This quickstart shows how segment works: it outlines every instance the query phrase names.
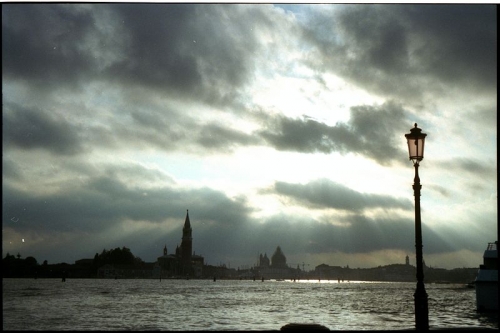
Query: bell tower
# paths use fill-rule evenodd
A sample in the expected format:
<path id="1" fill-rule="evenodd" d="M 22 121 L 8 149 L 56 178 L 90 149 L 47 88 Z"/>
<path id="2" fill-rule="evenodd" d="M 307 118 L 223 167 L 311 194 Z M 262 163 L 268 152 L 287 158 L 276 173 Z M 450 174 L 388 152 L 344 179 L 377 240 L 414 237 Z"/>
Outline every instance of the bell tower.
<path id="1" fill-rule="evenodd" d="M 192 229 L 190 224 L 189 213 L 187 209 L 187 212 L 185 222 L 183 229 L 183 234 L 181 244 L 181 258 L 183 271 L 185 274 L 189 274 L 191 269 L 192 249 Z"/>

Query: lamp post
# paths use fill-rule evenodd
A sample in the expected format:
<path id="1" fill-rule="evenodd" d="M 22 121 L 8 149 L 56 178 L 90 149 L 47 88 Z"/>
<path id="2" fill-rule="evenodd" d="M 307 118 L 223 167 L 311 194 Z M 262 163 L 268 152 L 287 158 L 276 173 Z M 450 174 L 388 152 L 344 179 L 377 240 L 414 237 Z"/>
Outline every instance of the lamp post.
<path id="1" fill-rule="evenodd" d="M 428 313 L 428 299 L 424 284 L 422 244 L 421 218 L 420 211 L 420 193 L 421 187 L 418 172 L 419 162 L 423 159 L 424 145 L 426 134 L 422 133 L 420 128 L 418 128 L 415 122 L 415 127 L 411 129 L 409 134 L 405 134 L 408 143 L 409 155 L 409 159 L 413 161 L 415 172 L 414 184 L 413 185 L 415 200 L 415 226 L 416 252 L 417 284 L 416 291 L 414 295 L 415 309 L 415 324 L 417 330 L 429 330 Z"/>

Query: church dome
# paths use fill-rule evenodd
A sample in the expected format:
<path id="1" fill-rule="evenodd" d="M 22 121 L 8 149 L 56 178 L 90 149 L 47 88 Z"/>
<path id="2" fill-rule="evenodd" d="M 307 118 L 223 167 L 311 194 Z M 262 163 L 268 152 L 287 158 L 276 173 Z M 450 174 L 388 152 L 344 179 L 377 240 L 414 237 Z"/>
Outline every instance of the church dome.
<path id="1" fill-rule="evenodd" d="M 274 267 L 287 267 L 286 262 L 286 258 L 281 249 L 279 245 L 271 258 L 271 266 Z"/>

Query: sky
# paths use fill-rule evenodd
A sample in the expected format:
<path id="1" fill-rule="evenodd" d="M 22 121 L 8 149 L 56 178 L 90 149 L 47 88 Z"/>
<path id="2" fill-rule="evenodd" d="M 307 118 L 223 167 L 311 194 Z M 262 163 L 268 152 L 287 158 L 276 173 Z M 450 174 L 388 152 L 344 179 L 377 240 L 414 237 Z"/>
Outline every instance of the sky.
<path id="1" fill-rule="evenodd" d="M 413 183 L 415 170 L 408 156 L 406 137 L 416 122 L 426 135 L 424 157 L 420 164 L 423 257 L 427 266 L 448 269 L 479 266 L 487 243 L 498 239 L 497 158 L 497 29 L 495 5 L 358 4 L 100 3 L 2 3 L 2 255 L 34 256 L 39 263 L 72 263 L 110 249 L 126 247 L 145 262 L 155 262 L 166 246 L 169 254 L 181 243 L 183 222 L 189 209 L 195 254 L 203 256 L 206 264 L 244 269 L 256 266 L 260 253 L 271 257 L 279 245 L 291 266 L 309 270 L 320 264 L 356 268 L 405 263 L 406 255 L 415 266 L 415 209 Z"/>

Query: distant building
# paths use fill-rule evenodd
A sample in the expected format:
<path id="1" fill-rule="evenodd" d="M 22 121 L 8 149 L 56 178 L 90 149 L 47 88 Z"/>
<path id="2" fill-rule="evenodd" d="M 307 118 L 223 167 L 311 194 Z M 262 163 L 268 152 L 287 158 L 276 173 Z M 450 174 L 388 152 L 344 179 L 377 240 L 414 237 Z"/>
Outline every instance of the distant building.
<path id="1" fill-rule="evenodd" d="M 407 254 L 406 259 L 406 263 L 405 261 L 406 265 L 410 265 L 409 257 Z"/>
<path id="2" fill-rule="evenodd" d="M 175 253 L 169 255 L 165 244 L 163 251 L 163 255 L 157 258 L 157 266 L 155 270 L 155 275 L 158 274 L 162 277 L 201 277 L 204 264 L 204 259 L 201 255 L 196 255 L 192 250 L 193 237 L 192 236 L 192 230 L 188 210 L 187 212 L 182 234 L 181 245 L 176 247 Z"/>
<path id="3" fill-rule="evenodd" d="M 298 268 L 296 269 L 288 267 L 286 257 L 280 247 L 279 245 L 275 251 L 270 261 L 266 254 L 260 254 L 259 259 L 259 266 L 255 267 L 254 270 L 257 278 L 272 279 L 281 279 L 299 277 L 300 275 L 300 269 Z"/>

